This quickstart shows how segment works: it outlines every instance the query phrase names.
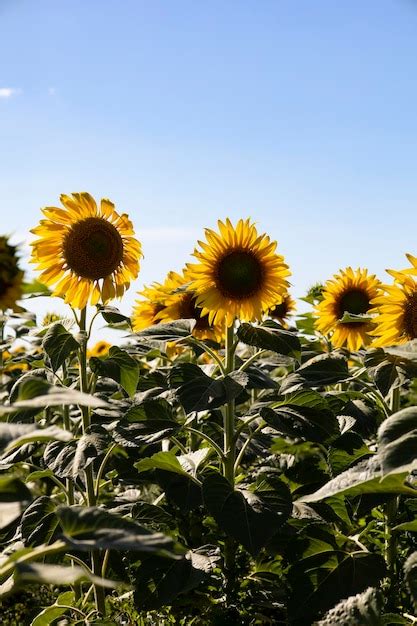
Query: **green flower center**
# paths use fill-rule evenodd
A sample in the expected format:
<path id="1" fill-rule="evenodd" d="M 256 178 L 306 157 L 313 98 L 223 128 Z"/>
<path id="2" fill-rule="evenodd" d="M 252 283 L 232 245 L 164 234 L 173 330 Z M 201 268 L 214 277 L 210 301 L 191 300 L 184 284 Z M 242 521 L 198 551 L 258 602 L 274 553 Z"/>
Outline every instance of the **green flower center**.
<path id="1" fill-rule="evenodd" d="M 257 293 L 263 284 L 263 269 L 259 259 L 249 250 L 247 251 L 235 251 L 231 252 L 222 258 L 218 264 L 216 278 L 216 286 L 223 295 L 231 299 L 241 300 L 252 296 Z"/>
<path id="2" fill-rule="evenodd" d="M 79 276 L 93 280 L 104 278 L 113 273 L 120 265 L 123 258 L 124 247 L 122 237 L 114 225 L 102 218 L 91 217 L 74 224 L 66 235 L 63 246 L 64 258 L 69 269 Z"/>

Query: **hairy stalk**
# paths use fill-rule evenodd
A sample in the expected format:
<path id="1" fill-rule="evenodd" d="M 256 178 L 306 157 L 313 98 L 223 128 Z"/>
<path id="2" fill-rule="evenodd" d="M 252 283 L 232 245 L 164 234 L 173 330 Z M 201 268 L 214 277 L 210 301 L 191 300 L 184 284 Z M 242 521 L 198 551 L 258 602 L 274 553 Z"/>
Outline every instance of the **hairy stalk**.
<path id="1" fill-rule="evenodd" d="M 392 527 L 397 523 L 396 517 L 398 512 L 399 500 L 399 496 L 392 496 L 385 506 L 385 558 L 387 566 L 389 581 L 389 594 L 390 602 L 394 602 L 398 594 L 397 549 L 397 535 L 392 531 Z M 391 390 L 390 399 L 390 409 L 392 415 L 400 409 L 400 388 L 396 387 Z"/>
<path id="2" fill-rule="evenodd" d="M 79 326 L 81 343 L 79 351 L 80 383 L 80 390 L 84 393 L 89 393 L 87 373 L 87 342 L 86 319 L 86 306 L 80 312 Z M 86 486 L 88 507 L 95 506 L 97 501 L 95 489 L 93 470 L 93 464 L 89 464 L 84 470 Z M 105 601 L 104 588 L 94 584 L 94 591 L 96 608 L 99 613 L 105 616 Z M 82 426 L 83 436 L 87 433 L 91 424 L 89 407 L 81 406 L 82 418 Z M 98 551 L 94 550 L 91 554 L 92 570 L 97 576 L 101 576 L 101 559 Z"/>
<path id="3" fill-rule="evenodd" d="M 236 450 L 235 427 L 235 400 L 229 400 L 223 412 L 224 422 L 224 445 L 223 472 L 233 489 L 235 485 L 235 464 Z M 234 585 L 235 573 L 235 540 L 226 537 L 224 547 L 224 554 L 226 585 L 226 590 L 229 595 L 232 590 Z M 224 365 L 225 376 L 233 371 L 235 364 L 235 352 L 236 346 L 234 342 L 234 323 L 228 327 L 226 322 L 225 358 Z"/>

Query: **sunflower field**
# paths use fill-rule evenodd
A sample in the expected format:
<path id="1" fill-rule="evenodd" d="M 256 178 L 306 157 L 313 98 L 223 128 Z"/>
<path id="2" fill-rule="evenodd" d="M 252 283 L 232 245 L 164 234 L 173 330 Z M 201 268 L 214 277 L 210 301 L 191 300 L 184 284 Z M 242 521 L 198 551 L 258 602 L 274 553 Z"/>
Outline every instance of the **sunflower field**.
<path id="1" fill-rule="evenodd" d="M 0 600 L 2 625 L 241 625 L 264 624 L 364 626 L 417 623 L 417 258 L 409 255 L 406 269 L 389 270 L 384 282 L 363 268 L 345 268 L 309 290 L 298 313 L 290 282 L 291 269 L 270 236 L 259 232 L 250 219 L 218 221 L 217 230 L 207 229 L 181 273 L 171 271 L 163 283 L 152 283 L 140 292 L 130 316 L 113 306 L 139 276 L 142 248 L 130 219 L 105 198 L 97 202 L 87 192 L 61 196 L 61 206 L 42 208 L 42 217 L 33 230 L 32 259 L 37 276 L 31 283 L 22 273 L 19 249 L 0 236 L 1 421 L 0 426 Z M 68 316 L 49 313 L 40 321 L 30 310 L 31 299 L 39 294 L 65 300 Z M 95 328 L 106 326 L 106 338 L 116 329 L 124 331 L 122 341 L 93 340 Z"/>

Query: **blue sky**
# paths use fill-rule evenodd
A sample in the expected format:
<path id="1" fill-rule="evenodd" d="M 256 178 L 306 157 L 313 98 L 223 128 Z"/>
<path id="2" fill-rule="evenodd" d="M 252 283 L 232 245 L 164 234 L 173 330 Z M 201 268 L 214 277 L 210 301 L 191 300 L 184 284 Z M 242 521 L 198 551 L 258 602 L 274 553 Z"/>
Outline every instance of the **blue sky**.
<path id="1" fill-rule="evenodd" d="M 385 267 L 404 267 L 404 252 L 417 253 L 417 69 L 417 3 L 413 0 L 227 0 L 193 1 L 87 0 L 0 0 L 0 162 L 1 232 L 14 232 L 21 241 L 40 216 L 39 207 L 58 203 L 59 193 L 85 190 L 112 199 L 120 211 L 130 213 L 145 252 L 141 275 L 121 306 L 127 313 L 140 285 L 162 279 L 168 269 L 181 269 L 205 226 L 214 226 L 218 218 L 250 216 L 277 241 L 291 268 L 294 296 L 303 295 L 309 285 L 348 265 L 365 266 L 382 276 Z"/>

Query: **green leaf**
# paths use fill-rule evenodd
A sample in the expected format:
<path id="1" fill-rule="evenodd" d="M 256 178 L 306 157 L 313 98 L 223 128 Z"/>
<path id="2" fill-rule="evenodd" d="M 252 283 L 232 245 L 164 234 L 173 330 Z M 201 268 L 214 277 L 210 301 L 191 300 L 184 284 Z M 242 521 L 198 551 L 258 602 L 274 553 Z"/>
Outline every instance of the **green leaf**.
<path id="1" fill-rule="evenodd" d="M 175 529 L 177 524 L 175 518 L 166 510 L 160 506 L 151 504 L 143 501 L 137 501 L 134 505 L 131 512 L 132 517 L 146 528 L 150 528 L 152 530 L 160 531 L 164 532 L 165 529 Z"/>
<path id="2" fill-rule="evenodd" d="M 0 413 L 12 413 L 17 409 L 25 408 L 40 409 L 47 406 L 68 405 L 73 405 L 88 406 L 94 408 L 109 408 L 108 403 L 99 398 L 70 388 L 53 386 L 43 379 L 31 376 L 21 380 L 23 381 L 14 388 L 12 400 L 14 402 L 9 407 L 4 406 L 0 408 Z"/>
<path id="3" fill-rule="evenodd" d="M 404 565 L 404 578 L 407 589 L 411 597 L 412 604 L 415 611 L 417 610 L 417 552 L 413 552 L 407 559 Z M 401 527 L 405 525 L 401 525 Z"/>
<path id="4" fill-rule="evenodd" d="M 42 346 L 50 360 L 53 371 L 56 372 L 63 364 L 68 357 L 74 352 L 80 348 L 80 345 L 71 333 L 67 331 L 65 327 L 60 323 L 55 323 L 49 328 L 42 341 Z"/>
<path id="5" fill-rule="evenodd" d="M 300 376 L 306 384 L 313 386 L 318 386 L 327 385 L 345 380 L 349 377 L 349 373 L 346 358 L 342 356 L 321 354 L 309 360 L 296 370 L 296 375 Z"/>
<path id="6" fill-rule="evenodd" d="M 180 462 L 179 458 L 173 452 L 167 451 L 162 451 L 156 453 L 150 457 L 141 460 L 135 464 L 136 469 L 140 472 L 148 471 L 154 469 L 158 469 L 175 473 L 191 479 L 193 475 L 185 470 Z"/>
<path id="7" fill-rule="evenodd" d="M 0 529 L 6 528 L 10 524 L 19 518 L 30 502 L 32 498 L 30 492 L 24 483 L 17 478 L 9 475 L 2 475 L 0 478 Z"/>
<path id="8" fill-rule="evenodd" d="M 109 436 L 107 432 L 102 428 L 99 432 L 91 431 L 81 436 L 77 443 L 77 445 L 73 461 L 72 474 L 74 478 L 75 478 L 91 464 L 95 461 L 101 459 L 104 455 L 108 444 Z"/>
<path id="9" fill-rule="evenodd" d="M 300 437 L 306 440 L 316 442 L 320 442 L 332 437 L 338 436 L 340 432 L 337 420 L 330 411 L 312 409 L 307 406 L 292 406 L 281 406 L 275 409 L 266 407 L 261 409 L 260 413 L 263 419 L 273 428 L 283 435 L 294 438 Z"/>
<path id="10" fill-rule="evenodd" d="M 137 448 L 143 446 L 144 444 L 149 445 L 162 441 L 181 428 L 182 426 L 171 420 L 156 419 L 158 420 L 145 420 L 141 422 L 132 423 L 125 420 L 119 421 L 111 432 L 113 439 L 118 443 L 126 447 L 133 447 Z"/>
<path id="11" fill-rule="evenodd" d="M 93 574 L 86 569 L 78 566 L 66 566 L 38 563 L 17 562 L 15 567 L 14 578 L 16 583 L 29 583 L 63 585 L 78 584 L 85 581 L 94 583 L 102 587 L 113 588 L 117 586 L 115 582 L 107 580 Z"/>
<path id="12" fill-rule="evenodd" d="M 107 323 L 119 325 L 119 324 L 124 323 L 131 327 L 130 317 L 124 315 L 115 307 L 108 305 L 96 305 L 98 310 L 101 314 L 103 318 Z"/>
<path id="13" fill-rule="evenodd" d="M 285 330 L 278 324 L 269 319 L 260 326 L 256 326 L 246 323 L 242 323 L 237 330 L 237 335 L 240 341 L 245 344 L 263 349 L 272 351 L 285 356 L 290 356 L 298 359 L 301 351 L 300 341 L 295 333 Z"/>
<path id="14" fill-rule="evenodd" d="M 75 452 L 76 452 L 77 443 L 75 440 L 68 443 L 60 442 L 50 442 L 45 448 L 43 456 L 43 459 L 48 468 L 59 478 L 73 478 L 73 468 Z"/>
<path id="15" fill-rule="evenodd" d="M 380 459 L 375 456 L 359 462 L 354 466 L 343 472 L 326 484 L 313 494 L 306 495 L 298 500 L 302 502 L 316 502 L 338 494 L 353 497 L 358 495 L 367 494 L 387 493 L 417 495 L 417 490 L 416 490 L 404 484 L 409 472 L 403 472 L 396 474 L 390 474 L 384 477 L 382 474 Z"/>
<path id="16" fill-rule="evenodd" d="M 383 447 L 395 441 L 402 436 L 417 429 L 417 407 L 409 407 L 398 411 L 386 419 L 384 421 L 378 430 L 378 437 L 379 447 Z"/>
<path id="17" fill-rule="evenodd" d="M 381 626 L 381 611 L 383 607 L 382 594 L 376 588 L 370 587 L 363 592 L 350 597 L 341 601 L 322 618 L 315 626 L 334 626 L 337 624 L 343 624 L 343 626 Z"/>
<path id="18" fill-rule="evenodd" d="M 22 288 L 23 295 L 27 297 L 47 296 L 51 296 L 52 292 L 47 286 L 36 280 L 31 281 L 33 282 L 27 283 L 23 283 Z"/>
<path id="19" fill-rule="evenodd" d="M 168 380 L 171 387 L 175 389 L 179 399 L 186 413 L 205 410 L 209 408 L 216 408 L 237 397 L 244 391 L 244 388 L 248 381 L 247 375 L 243 372 L 234 372 L 222 379 L 214 379 L 204 373 L 199 366 L 191 363 L 180 363 L 173 366 L 169 374 Z"/>
<path id="20" fill-rule="evenodd" d="M 392 389 L 400 387 L 405 382 L 406 378 L 404 369 L 397 364 L 396 361 L 385 360 L 376 367 L 373 372 L 373 377 L 376 385 L 384 397 L 388 396 L 388 395 Z"/>
<path id="21" fill-rule="evenodd" d="M 198 586 L 211 572 L 219 560 L 219 556 L 214 554 L 205 554 L 200 551 L 190 551 L 185 558 L 170 561 L 154 558 L 142 561 L 135 574 L 135 605 L 144 610 L 153 610 L 171 604 L 181 594 L 186 594 Z"/>
<path id="22" fill-rule="evenodd" d="M 254 557 L 276 532 L 279 526 L 286 519 L 285 515 L 280 515 L 267 507 L 256 494 L 234 490 L 226 478 L 219 474 L 212 474 L 206 477 L 203 483 L 203 494 L 204 504 L 219 526 L 225 533 L 239 541 Z"/>
<path id="23" fill-rule="evenodd" d="M 291 567 L 288 575 L 291 591 L 288 607 L 289 618 L 291 622 L 301 619 L 308 620 L 311 624 L 320 612 L 326 611 L 335 606 L 338 602 L 355 594 L 361 593 L 369 587 L 377 587 L 380 580 L 385 576 L 385 565 L 384 560 L 380 555 L 364 552 L 347 553 L 338 551 L 324 552 L 302 560 Z"/>
<path id="24" fill-rule="evenodd" d="M 26 509 L 22 517 L 20 527 L 23 540 L 26 546 L 35 546 L 43 544 L 48 544 L 54 537 L 58 524 L 58 520 L 56 516 L 56 505 L 50 497 L 46 496 L 40 496 Z"/>
<path id="25" fill-rule="evenodd" d="M 139 363 L 129 355 L 129 353 L 116 346 L 112 346 L 109 351 L 108 357 L 104 359 L 93 357 L 89 361 L 92 371 L 98 375 L 108 377 L 119 383 L 130 397 L 135 394 L 139 378 Z"/>
<path id="26" fill-rule="evenodd" d="M 338 324 L 353 324 L 357 323 L 361 324 L 371 322 L 373 318 L 371 315 L 361 314 L 355 314 L 345 311 L 343 314 L 342 318 L 338 320 Z"/>
<path id="27" fill-rule="evenodd" d="M 32 425 L 27 429 L 26 434 L 22 434 L 9 442 L 6 448 L 6 452 L 9 452 L 15 448 L 19 447 L 32 442 L 40 442 L 59 441 L 66 442 L 70 441 L 73 437 L 71 433 L 56 426 L 50 426 L 42 429 L 35 426 L 37 425 Z M 7 424 L 7 426 L 14 426 L 14 424 Z M 3 425 L 4 424 L 0 424 L 0 430 Z"/>
<path id="28" fill-rule="evenodd" d="M 190 336 L 197 321 L 189 319 L 185 319 L 181 320 L 177 320 L 173 322 L 163 323 L 151 326 L 134 334 L 135 336 L 141 340 L 149 342 L 160 342 L 175 341 Z"/>
<path id="29" fill-rule="evenodd" d="M 75 598 L 75 593 L 72 591 L 66 591 L 58 596 L 56 602 L 52 605 L 43 609 L 34 619 L 31 623 L 31 626 L 49 626 L 57 619 L 62 616 L 68 611 L 67 607 L 73 605 Z"/>

